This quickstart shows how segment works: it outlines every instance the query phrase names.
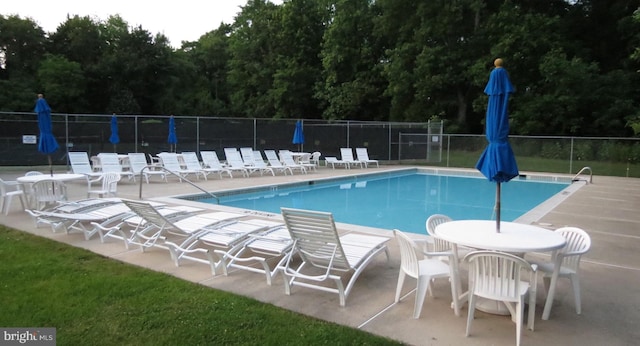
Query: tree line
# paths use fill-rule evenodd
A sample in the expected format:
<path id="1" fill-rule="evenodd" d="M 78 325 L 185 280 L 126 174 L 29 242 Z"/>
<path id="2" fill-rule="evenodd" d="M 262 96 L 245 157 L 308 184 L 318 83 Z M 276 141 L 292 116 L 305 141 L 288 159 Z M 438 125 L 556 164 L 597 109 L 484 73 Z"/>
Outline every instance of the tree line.
<path id="1" fill-rule="evenodd" d="M 195 41 L 183 41 L 180 48 L 172 48 L 164 35 L 129 25 L 124 18 L 114 14 L 105 20 L 71 15 L 52 32 L 45 32 L 33 19 L 0 14 L 0 111 L 32 111 L 36 92 L 44 92 L 55 113 L 178 115 L 262 118 L 295 118 L 341 120 L 412 121 L 445 120 L 447 132 L 482 133 L 487 99 L 483 92 L 494 58 L 501 57 L 516 89 L 510 102 L 511 133 L 526 135 L 628 136 L 640 133 L 640 72 L 640 0 L 629 1 L 613 0 L 426 0 L 286 0 L 279 6 L 266 0 L 248 0 L 231 24 L 211 23 L 214 28 Z"/>

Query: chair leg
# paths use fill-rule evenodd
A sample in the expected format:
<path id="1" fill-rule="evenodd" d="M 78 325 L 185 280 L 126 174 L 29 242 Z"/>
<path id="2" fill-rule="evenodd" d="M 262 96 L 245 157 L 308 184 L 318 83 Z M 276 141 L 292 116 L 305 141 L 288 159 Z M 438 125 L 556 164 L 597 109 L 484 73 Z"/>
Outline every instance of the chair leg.
<path id="1" fill-rule="evenodd" d="M 419 276 L 417 283 L 416 295 L 414 309 L 414 316 L 413 314 L 414 319 L 419 319 L 421 312 L 424 302 L 426 296 L 429 290 L 431 283 L 431 276 Z"/>
<path id="2" fill-rule="evenodd" d="M 557 280 L 559 275 L 559 269 L 556 269 L 552 274 L 548 290 L 547 291 L 547 296 L 542 316 L 542 320 L 548 320 L 549 318 L 557 284 Z"/>
<path id="3" fill-rule="evenodd" d="M 475 308 L 477 298 L 474 294 L 470 293 L 469 298 L 468 310 L 467 323 L 466 329 L 465 336 L 469 336 L 471 331 L 472 323 L 474 318 Z"/>
<path id="4" fill-rule="evenodd" d="M 573 273 L 570 277 L 570 278 L 574 292 L 575 305 L 576 311 L 577 314 L 581 314 L 581 306 L 580 285 L 580 280 L 578 275 Z"/>
<path id="5" fill-rule="evenodd" d="M 395 303 L 397 303 L 399 302 L 402 289 L 404 282 L 405 277 L 406 275 L 404 271 L 402 270 L 400 270 L 398 278 L 398 280 L 395 298 Z"/>
<path id="6" fill-rule="evenodd" d="M 520 346 L 522 331 L 523 318 L 524 304 L 524 296 L 520 296 L 520 300 L 516 305 L 516 345 Z"/>

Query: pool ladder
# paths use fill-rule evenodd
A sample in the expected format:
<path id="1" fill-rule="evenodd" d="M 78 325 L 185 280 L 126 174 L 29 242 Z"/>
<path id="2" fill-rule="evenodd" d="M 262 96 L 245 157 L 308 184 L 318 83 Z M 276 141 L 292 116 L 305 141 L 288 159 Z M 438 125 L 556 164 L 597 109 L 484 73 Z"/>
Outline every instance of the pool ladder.
<path id="1" fill-rule="evenodd" d="M 593 175 L 591 167 L 585 166 L 573 177 L 571 181 L 573 182 L 582 181 L 580 180 L 585 181 L 588 183 L 592 183 L 592 175 Z M 581 177 L 580 176 L 583 172 L 587 171 L 589 172 L 589 176 L 588 180 L 579 178 Z"/>
<path id="2" fill-rule="evenodd" d="M 212 193 L 204 189 L 192 182 L 186 178 L 164 167 L 155 165 L 146 165 L 141 171 L 140 183 L 139 190 L 139 199 L 143 200 L 142 199 L 142 191 L 143 181 L 142 172 L 146 169 L 150 170 L 153 169 L 159 169 L 163 171 L 173 175 L 185 181 L 192 186 L 210 196 L 216 200 L 217 204 L 220 204 L 220 201 L 218 197 Z"/>

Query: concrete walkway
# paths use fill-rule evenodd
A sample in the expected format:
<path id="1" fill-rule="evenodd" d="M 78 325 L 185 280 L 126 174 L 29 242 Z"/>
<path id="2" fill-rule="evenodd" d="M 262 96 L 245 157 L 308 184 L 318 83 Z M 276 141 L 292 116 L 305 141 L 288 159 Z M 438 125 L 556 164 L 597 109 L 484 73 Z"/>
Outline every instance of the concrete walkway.
<path id="1" fill-rule="evenodd" d="M 247 296 L 297 312 L 356 328 L 414 345 L 509 345 L 515 343 L 515 324 L 507 317 L 477 312 L 471 337 L 464 337 L 467 310 L 465 306 L 460 317 L 456 317 L 450 307 L 450 292 L 447 280 L 435 282 L 434 296 L 426 299 L 420 319 L 411 319 L 415 295 L 412 289 L 415 281 L 405 283 L 404 296 L 399 304 L 393 304 L 399 266 L 399 251 L 394 239 L 389 244 L 392 260 L 388 262 L 381 256 L 373 261 L 358 280 L 344 308 L 339 307 L 337 295 L 295 287 L 291 296 L 285 295 L 281 276 L 275 279 L 273 286 L 268 286 L 263 275 L 242 271 L 233 271 L 227 276 L 212 276 L 208 266 L 188 262 L 176 268 L 165 251 L 153 250 L 143 253 L 138 250 L 126 250 L 122 243 L 113 241 L 102 244 L 96 235 L 86 242 L 83 235 L 54 233 L 48 228 L 35 228 L 32 219 L 20 209 L 20 203 L 14 199 L 10 215 L 0 217 L 1 224 L 80 247 L 125 262 L 163 272 L 211 287 Z M 637 252 L 640 247 L 640 179 L 595 176 L 592 183 L 578 189 L 533 222 L 552 229 L 567 225 L 579 227 L 587 231 L 592 238 L 592 250 L 583 257 L 581 277 L 582 295 L 582 315 L 576 315 L 570 285 L 566 280 L 560 281 L 550 319 L 546 322 L 540 319 L 545 297 L 541 279 L 538 289 L 535 332 L 524 330 L 522 345 L 636 345 L 640 339 L 640 261 Z M 212 179 L 197 184 L 208 190 L 215 191 L 246 187 L 395 169 L 400 166 L 388 166 L 379 168 L 345 170 L 324 168 L 307 175 Z M 176 203 L 176 199 L 166 199 L 165 196 L 200 193 L 197 189 L 173 179 L 170 183 L 154 182 L 143 186 L 143 199 Z M 125 182 L 119 185 L 119 197 L 138 200 L 139 186 Z M 71 199 L 85 198 L 86 183 L 69 183 Z M 353 229 L 392 236 L 390 232 L 339 224 L 342 230 Z M 5 180 L 13 179 L 24 172 L 4 169 L 0 175 Z M 262 215 L 269 218 L 279 219 L 280 215 Z M 221 209 L 225 207 L 207 205 L 206 208 Z M 545 256 L 541 254 L 531 254 L 527 258 Z M 182 200 L 181 204 L 195 204 Z"/>

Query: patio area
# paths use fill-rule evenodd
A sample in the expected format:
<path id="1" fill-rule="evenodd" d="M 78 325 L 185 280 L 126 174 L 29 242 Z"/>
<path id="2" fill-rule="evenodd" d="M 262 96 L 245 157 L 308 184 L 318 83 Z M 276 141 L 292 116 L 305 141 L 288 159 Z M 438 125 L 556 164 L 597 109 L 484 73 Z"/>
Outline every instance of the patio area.
<path id="1" fill-rule="evenodd" d="M 103 244 L 97 235 L 87 242 L 82 234 L 52 233 L 49 227 L 36 228 L 27 213 L 20 211 L 20 203 L 14 199 L 9 215 L 0 217 L 1 224 L 86 249 L 125 262 L 163 272 L 210 287 L 250 297 L 313 317 L 346 325 L 414 345 L 509 345 L 515 343 L 515 325 L 509 317 L 492 315 L 477 311 L 471 337 L 464 337 L 467 308 L 463 307 L 460 317 L 456 317 L 450 307 L 451 295 L 447 280 L 435 281 L 434 296 L 426 298 L 420 319 L 412 319 L 415 281 L 405 283 L 403 300 L 398 304 L 393 303 L 400 262 L 399 247 L 393 238 L 389 243 L 391 259 L 388 263 L 383 256 L 377 257 L 359 277 L 345 307 L 339 307 L 338 295 L 295 287 L 290 297 L 285 294 L 281 275 L 277 276 L 272 286 L 268 286 L 263 275 L 231 269 L 229 276 L 212 276 L 209 266 L 187 261 L 176 268 L 166 251 L 155 249 L 143 253 L 136 249 L 126 250 L 122 242 L 110 241 Z M 636 253 L 640 245 L 640 179 L 594 176 L 593 183 L 579 189 L 534 223 L 552 229 L 564 226 L 574 226 L 584 229 L 592 238 L 592 249 L 582 258 L 581 275 L 582 315 L 576 315 L 569 280 L 560 280 L 550 319 L 546 321 L 540 319 L 545 299 L 541 278 L 538 285 L 535 331 L 523 330 L 522 345 L 635 345 L 640 336 L 637 326 L 640 314 L 640 262 Z M 267 185 L 404 168 L 400 165 L 365 169 L 332 169 L 322 166 L 317 172 L 304 175 L 240 177 L 194 181 L 199 186 L 212 192 L 243 187 Z M 201 193 L 195 188 L 172 177 L 169 183 L 155 181 L 143 185 L 142 199 L 175 204 L 195 205 L 216 210 L 232 210 L 227 207 L 173 199 L 166 196 Z M 118 186 L 118 197 L 138 200 L 140 186 L 124 180 Z M 86 198 L 86 182 L 72 182 L 68 184 L 70 199 Z M 340 230 L 354 230 L 392 237 L 391 231 L 339 224 Z M 26 171 L 4 167 L 0 172 L 0 177 L 12 181 Z M 279 219 L 280 215 L 260 214 L 264 218 Z M 526 256 L 530 258 L 544 255 L 535 254 Z M 462 275 L 466 285 L 466 270 Z M 57 172 L 65 172 L 62 166 Z"/>

